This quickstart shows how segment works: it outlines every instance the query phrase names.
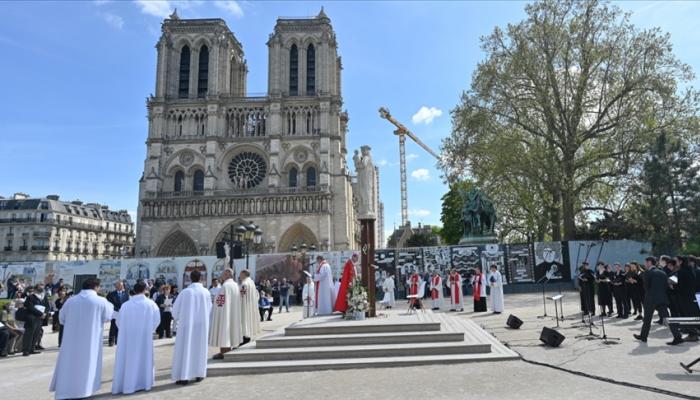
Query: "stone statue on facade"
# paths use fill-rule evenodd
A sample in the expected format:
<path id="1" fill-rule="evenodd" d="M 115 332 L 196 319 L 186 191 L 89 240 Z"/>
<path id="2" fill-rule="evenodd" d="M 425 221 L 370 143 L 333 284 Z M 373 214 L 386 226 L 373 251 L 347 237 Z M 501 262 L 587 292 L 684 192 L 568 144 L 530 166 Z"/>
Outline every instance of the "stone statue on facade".
<path id="1" fill-rule="evenodd" d="M 359 219 L 376 218 L 375 200 L 376 186 L 376 174 L 375 167 L 371 158 L 371 147 L 366 145 L 361 147 L 361 153 L 355 150 L 353 158 L 357 175 L 357 197 L 359 201 Z"/>
<path id="2" fill-rule="evenodd" d="M 482 239 L 495 237 L 495 232 L 496 212 L 492 202 L 484 193 L 474 188 L 468 191 L 462 190 L 460 193 L 464 201 L 464 205 L 462 211 L 463 236 L 459 243 L 479 241 Z"/>

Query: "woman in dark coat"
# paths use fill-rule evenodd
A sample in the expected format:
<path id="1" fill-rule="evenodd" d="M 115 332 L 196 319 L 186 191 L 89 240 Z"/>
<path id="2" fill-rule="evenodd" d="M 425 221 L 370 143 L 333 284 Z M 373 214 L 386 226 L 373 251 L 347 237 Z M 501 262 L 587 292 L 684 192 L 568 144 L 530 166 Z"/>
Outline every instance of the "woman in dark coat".
<path id="1" fill-rule="evenodd" d="M 601 308 L 601 315 L 613 316 L 611 281 L 612 276 L 609 265 L 602 265 L 602 263 L 598 265 L 598 271 L 596 275 L 596 281 L 598 285 L 598 304 Z M 606 306 L 610 310 L 606 314 Z"/>

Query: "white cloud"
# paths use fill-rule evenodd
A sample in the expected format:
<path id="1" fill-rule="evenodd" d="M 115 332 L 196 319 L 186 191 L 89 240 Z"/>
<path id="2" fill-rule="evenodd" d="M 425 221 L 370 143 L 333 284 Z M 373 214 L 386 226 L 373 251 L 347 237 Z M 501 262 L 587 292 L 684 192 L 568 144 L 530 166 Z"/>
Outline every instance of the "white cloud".
<path id="1" fill-rule="evenodd" d="M 115 14 L 109 13 L 100 13 L 100 15 L 105 22 L 109 25 L 116 29 L 120 30 L 123 28 L 124 24 L 124 19 L 120 16 Z"/>
<path id="2" fill-rule="evenodd" d="M 430 174 L 428 170 L 424 168 L 420 168 L 411 172 L 411 177 L 419 181 L 426 181 L 430 179 Z"/>
<path id="3" fill-rule="evenodd" d="M 411 209 L 413 210 L 408 210 L 408 215 L 423 218 L 428 216 L 432 213 L 428 210 L 424 209 Z"/>
<path id="4" fill-rule="evenodd" d="M 409 161 L 415 159 L 419 157 L 418 155 L 414 153 L 411 153 L 406 156 L 406 160 Z"/>
<path id="5" fill-rule="evenodd" d="M 389 165 L 389 164 L 388 160 L 384 159 L 377 161 L 377 165 L 383 167 Z"/>
<path id="6" fill-rule="evenodd" d="M 412 116 L 412 120 L 414 124 L 419 124 L 424 123 L 427 125 L 431 123 L 433 119 L 441 116 L 443 112 L 439 109 L 434 107 L 430 107 L 422 106 L 417 113 Z"/>
<path id="7" fill-rule="evenodd" d="M 243 10 L 237 1 L 229 0 L 223 1 L 225 0 L 218 0 L 213 3 L 217 8 L 230 13 L 237 18 L 241 18 L 244 14 Z"/>
<path id="8" fill-rule="evenodd" d="M 167 18 L 171 14 L 175 8 L 175 5 L 171 4 L 171 2 L 166 0 L 155 1 L 151 0 L 135 0 L 135 3 L 139 5 L 141 8 L 142 13 L 162 18 Z"/>

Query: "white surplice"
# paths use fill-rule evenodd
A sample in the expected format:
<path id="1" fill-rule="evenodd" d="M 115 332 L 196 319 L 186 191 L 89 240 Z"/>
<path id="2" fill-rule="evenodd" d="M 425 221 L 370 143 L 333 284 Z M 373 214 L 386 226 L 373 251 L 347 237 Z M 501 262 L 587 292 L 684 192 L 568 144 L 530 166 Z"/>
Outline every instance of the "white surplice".
<path id="1" fill-rule="evenodd" d="M 464 308 L 464 301 L 462 287 L 462 279 L 460 273 L 456 273 L 453 275 L 448 275 L 448 282 L 450 290 L 450 310 L 458 310 L 462 311 Z"/>
<path id="2" fill-rule="evenodd" d="M 50 387 L 50 391 L 55 393 L 55 399 L 69 399 L 89 397 L 100 389 L 101 383 L 103 339 L 104 324 L 112 319 L 113 307 L 107 300 L 97 295 L 96 291 L 84 289 L 78 294 L 69 298 L 63 306 L 59 315 L 59 321 L 64 327 L 64 335 L 57 359 L 53 377 Z"/>
<path id="3" fill-rule="evenodd" d="M 302 290 L 303 308 L 303 318 L 308 318 L 314 315 L 315 307 L 315 287 L 313 281 L 304 285 Z"/>
<path id="4" fill-rule="evenodd" d="M 150 299 L 142 294 L 133 296 L 125 303 L 121 307 L 115 322 L 119 329 L 118 334 L 117 347 L 112 385 L 112 394 L 129 394 L 142 390 L 150 391 L 155 381 L 155 375 L 153 341 L 153 333 L 160 323 L 160 314 L 158 306 Z"/>
<path id="5" fill-rule="evenodd" d="M 387 307 L 394 307 L 395 303 L 395 283 L 393 277 L 388 277 L 384 279 L 382 284 L 382 288 L 384 292 L 384 297 L 382 303 Z"/>
<path id="6" fill-rule="evenodd" d="M 335 305 L 334 287 L 332 277 L 332 271 L 330 266 L 327 261 L 323 260 L 319 266 L 315 276 L 316 302 L 316 315 L 328 315 L 332 314 L 334 303 Z"/>
<path id="7" fill-rule="evenodd" d="M 430 295 L 432 302 L 432 308 L 441 308 L 443 304 L 443 284 L 442 277 L 438 275 L 435 275 L 430 278 Z"/>
<path id="8" fill-rule="evenodd" d="M 489 282 L 491 292 L 490 293 L 490 302 L 491 308 L 493 312 L 503 312 L 504 308 L 504 300 L 503 287 L 502 274 L 498 271 L 496 271 L 491 273 L 488 280 Z"/>
<path id="9" fill-rule="evenodd" d="M 238 347 L 243 340 L 242 336 L 241 315 L 241 298 L 238 284 L 232 279 L 228 279 L 223 284 L 215 299 L 211 313 L 211 323 L 209 333 L 209 346 L 221 348 L 233 348 Z"/>
<path id="10" fill-rule="evenodd" d="M 252 340 L 260 333 L 260 323 L 258 307 L 259 298 L 259 294 L 252 279 L 248 277 L 240 284 L 241 306 L 242 335 Z"/>
<path id="11" fill-rule="evenodd" d="M 178 329 L 176 337 L 171 374 L 171 379 L 175 381 L 206 377 L 208 349 L 207 342 L 209 331 L 209 318 L 212 308 L 210 292 L 199 283 L 192 283 L 178 295 L 172 309 L 172 316 L 177 322 Z"/>

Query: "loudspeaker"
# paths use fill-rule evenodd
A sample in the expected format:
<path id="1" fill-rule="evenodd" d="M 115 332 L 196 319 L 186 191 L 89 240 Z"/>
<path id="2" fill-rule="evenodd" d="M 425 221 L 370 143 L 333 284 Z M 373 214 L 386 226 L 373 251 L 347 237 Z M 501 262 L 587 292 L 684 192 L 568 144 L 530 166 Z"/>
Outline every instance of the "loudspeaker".
<path id="1" fill-rule="evenodd" d="M 226 257 L 225 252 L 225 247 L 224 249 L 225 242 L 221 241 L 216 243 L 216 255 L 218 259 L 223 259 Z"/>
<path id="2" fill-rule="evenodd" d="M 523 323 L 524 322 L 517 317 L 511 314 L 508 318 L 507 321 L 507 326 L 513 329 L 519 329 L 520 327 Z"/>
<path id="3" fill-rule="evenodd" d="M 557 347 L 564 341 L 565 337 L 559 332 L 553 329 L 547 327 L 543 327 L 540 337 L 540 341 L 541 341 L 547 345 L 553 347 Z"/>
<path id="4" fill-rule="evenodd" d="M 239 259 L 243 258 L 242 247 L 240 244 L 234 244 L 231 250 L 231 254 L 233 259 Z"/>

